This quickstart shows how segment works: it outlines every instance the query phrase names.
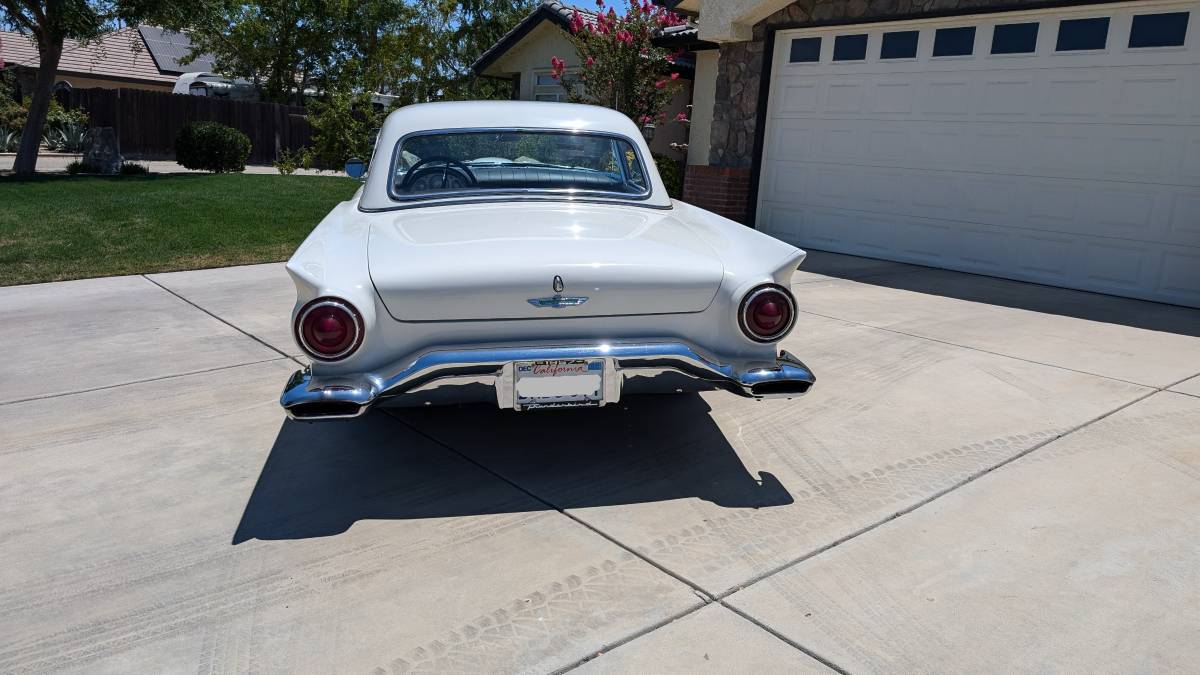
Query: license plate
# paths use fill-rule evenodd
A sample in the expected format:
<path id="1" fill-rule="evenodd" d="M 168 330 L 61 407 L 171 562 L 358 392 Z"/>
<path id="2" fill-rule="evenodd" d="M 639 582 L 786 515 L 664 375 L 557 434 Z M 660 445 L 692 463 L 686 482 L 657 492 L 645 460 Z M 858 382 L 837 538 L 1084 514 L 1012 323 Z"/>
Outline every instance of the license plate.
<path id="1" fill-rule="evenodd" d="M 515 380 L 514 402 L 519 409 L 585 406 L 599 405 L 603 399 L 603 360 L 551 360 L 514 363 Z"/>

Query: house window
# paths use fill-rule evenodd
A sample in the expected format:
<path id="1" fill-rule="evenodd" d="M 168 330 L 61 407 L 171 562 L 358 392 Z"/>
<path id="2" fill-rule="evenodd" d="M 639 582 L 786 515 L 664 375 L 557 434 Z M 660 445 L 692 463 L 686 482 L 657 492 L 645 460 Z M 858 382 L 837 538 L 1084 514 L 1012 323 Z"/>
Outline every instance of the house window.
<path id="1" fill-rule="evenodd" d="M 935 34 L 935 40 L 933 52 L 933 57 L 958 56 L 967 56 L 973 53 L 976 28 L 972 27 L 962 27 L 938 29 Z"/>
<path id="2" fill-rule="evenodd" d="M 883 34 L 880 59 L 908 59 L 916 57 L 919 37 L 919 31 L 898 31 Z"/>
<path id="3" fill-rule="evenodd" d="M 1106 48 L 1110 19 L 1106 17 L 1084 19 L 1064 20 L 1059 23 L 1056 51 L 1069 51 L 1100 50 Z"/>
<path id="4" fill-rule="evenodd" d="M 568 94 L 558 80 L 551 76 L 551 71 L 535 71 L 533 100 L 548 102 L 565 102 L 569 100 Z M 564 75 L 564 80 L 569 83 L 576 81 L 576 75 L 568 70 Z"/>
<path id="5" fill-rule="evenodd" d="M 1020 54 L 1033 53 L 1036 49 L 1037 39 L 1039 27 L 1039 23 L 1022 23 L 1016 24 L 998 25 L 994 27 L 991 54 Z"/>
<path id="6" fill-rule="evenodd" d="M 867 44 L 868 34 L 857 34 L 855 35 L 842 35 L 835 38 L 833 57 L 833 61 L 861 61 L 866 59 Z"/>
<path id="7" fill-rule="evenodd" d="M 1140 48 L 1182 46 L 1185 42 L 1189 18 L 1189 12 L 1178 12 L 1141 15 L 1134 16 L 1128 47 L 1133 48 Z"/>
<path id="8" fill-rule="evenodd" d="M 812 37 L 808 38 L 803 38 L 793 39 L 790 46 L 790 56 L 789 61 L 792 63 L 799 63 L 818 62 L 820 58 L 821 42 L 821 37 Z"/>

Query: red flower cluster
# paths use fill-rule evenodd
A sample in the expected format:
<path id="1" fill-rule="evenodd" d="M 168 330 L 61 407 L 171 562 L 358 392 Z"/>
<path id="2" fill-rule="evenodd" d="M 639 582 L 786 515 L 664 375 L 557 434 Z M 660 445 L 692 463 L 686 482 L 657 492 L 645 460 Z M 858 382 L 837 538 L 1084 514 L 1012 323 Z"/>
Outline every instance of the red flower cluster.
<path id="1" fill-rule="evenodd" d="M 641 124 L 664 123 L 675 115 L 666 115 L 664 111 L 677 92 L 679 75 L 670 73 L 670 64 L 675 64 L 684 52 L 669 50 L 655 45 L 653 41 L 665 28 L 685 24 L 686 20 L 649 0 L 625 0 L 628 8 L 619 12 L 603 0 L 596 0 L 596 11 L 573 10 L 569 17 L 570 40 L 575 46 L 581 62 L 579 72 L 567 81 L 565 61 L 557 56 L 551 60 L 551 75 L 567 89 L 572 101 L 585 101 L 613 107 Z"/>
<path id="2" fill-rule="evenodd" d="M 635 1 L 626 15 L 620 17 L 612 6 L 606 9 L 605 0 L 595 0 L 598 10 L 594 21 L 590 21 L 577 9 L 573 9 L 569 25 L 571 32 L 576 34 L 589 29 L 604 35 L 614 35 L 617 40 L 631 45 L 634 37 L 628 32 L 619 27 L 630 23 L 640 14 L 650 18 L 662 28 L 686 24 L 686 19 L 677 14 L 646 0 L 640 3 Z"/>

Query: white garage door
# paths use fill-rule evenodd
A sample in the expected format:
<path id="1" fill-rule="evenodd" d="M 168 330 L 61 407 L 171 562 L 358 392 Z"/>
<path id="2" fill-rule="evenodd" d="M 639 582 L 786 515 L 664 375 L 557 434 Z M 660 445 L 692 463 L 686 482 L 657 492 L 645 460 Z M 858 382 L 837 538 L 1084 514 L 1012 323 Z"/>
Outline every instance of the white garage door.
<path id="1" fill-rule="evenodd" d="M 915 263 L 1200 307 L 1200 2 L 1147 1 L 778 32 L 776 39 L 758 206 L 758 227 L 801 246 Z"/>

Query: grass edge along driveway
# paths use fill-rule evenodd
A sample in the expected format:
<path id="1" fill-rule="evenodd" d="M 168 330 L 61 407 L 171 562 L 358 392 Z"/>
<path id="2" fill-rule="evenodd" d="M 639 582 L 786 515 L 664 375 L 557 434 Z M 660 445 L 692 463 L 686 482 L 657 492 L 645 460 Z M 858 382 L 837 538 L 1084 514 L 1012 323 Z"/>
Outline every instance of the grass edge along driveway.
<path id="1" fill-rule="evenodd" d="M 40 176 L 32 179 L 0 178 L 0 286 L 115 275 L 173 271 L 285 260 L 334 205 L 351 197 L 360 183 L 342 176 L 296 176 L 244 174 L 165 174 L 145 176 L 104 177 Z"/>

